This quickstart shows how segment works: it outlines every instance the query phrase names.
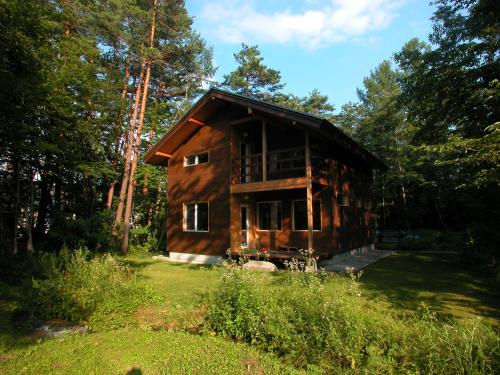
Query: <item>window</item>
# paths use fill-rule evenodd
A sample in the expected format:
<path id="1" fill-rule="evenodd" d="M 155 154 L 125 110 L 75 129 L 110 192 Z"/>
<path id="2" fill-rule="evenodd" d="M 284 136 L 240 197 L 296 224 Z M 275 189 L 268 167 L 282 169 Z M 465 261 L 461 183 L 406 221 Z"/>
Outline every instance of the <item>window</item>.
<path id="1" fill-rule="evenodd" d="M 197 203 L 184 203 L 184 230 L 187 231 L 208 232 L 208 215 L 209 211 L 207 202 L 201 202 Z"/>
<path id="2" fill-rule="evenodd" d="M 208 152 L 204 152 L 204 153 L 189 155 L 184 157 L 184 166 L 191 166 L 201 164 L 208 163 L 209 159 Z"/>
<path id="3" fill-rule="evenodd" d="M 349 196 L 346 194 L 338 194 L 337 197 L 337 201 L 340 206 L 349 206 Z"/>
<path id="4" fill-rule="evenodd" d="M 281 210 L 281 202 L 277 201 L 271 202 L 257 202 L 258 220 L 258 226 L 259 230 L 281 230 L 282 213 Z"/>
<path id="5" fill-rule="evenodd" d="M 363 206 L 363 202 L 361 198 L 356 198 L 356 207 L 358 208 L 362 208 Z"/>
<path id="6" fill-rule="evenodd" d="M 307 200 L 296 200 L 292 202 L 293 227 L 293 231 L 308 230 L 307 217 Z M 319 199 L 313 199 L 313 230 L 317 231 L 321 231 L 321 205 Z"/>

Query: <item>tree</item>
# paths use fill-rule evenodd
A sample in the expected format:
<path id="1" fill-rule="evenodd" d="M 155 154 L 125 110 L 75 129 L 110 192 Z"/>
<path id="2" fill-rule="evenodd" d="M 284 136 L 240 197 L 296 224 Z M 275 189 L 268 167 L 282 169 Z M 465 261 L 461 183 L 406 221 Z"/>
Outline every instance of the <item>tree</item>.
<path id="1" fill-rule="evenodd" d="M 281 81 L 281 76 L 279 71 L 269 68 L 263 64 L 263 59 L 257 46 L 249 46 L 243 43 L 241 51 L 235 54 L 234 57 L 239 66 L 234 71 L 224 76 L 224 80 L 220 86 L 227 88 L 239 94 L 256 98 L 258 99 L 267 100 L 284 88 L 284 85 Z"/>
<path id="2" fill-rule="evenodd" d="M 466 230 L 471 234 L 476 227 L 495 228 L 499 207 L 497 198 L 500 178 L 498 135 L 498 121 L 500 113 L 500 86 L 498 80 L 500 69 L 499 59 L 500 43 L 498 39 L 500 10 L 498 2 L 486 0 L 457 1 L 453 0 L 440 0 L 435 2 L 438 7 L 433 18 L 433 32 L 430 38 L 435 48 L 423 48 L 421 43 L 415 40 L 409 41 L 395 57 L 399 65 L 406 73 L 402 78 L 402 102 L 418 129 L 413 140 L 413 153 L 418 156 L 416 172 L 421 176 L 422 181 L 441 197 L 444 225 Z"/>
<path id="3" fill-rule="evenodd" d="M 337 124 L 388 165 L 389 171 L 384 175 L 377 175 L 374 183 L 377 202 L 383 202 L 380 212 L 383 221 L 382 225 L 396 226 L 406 228 L 410 227 L 407 193 L 409 178 L 405 160 L 406 149 L 412 134 L 412 125 L 407 121 L 404 109 L 400 105 L 399 100 L 401 93 L 399 82 L 401 72 L 394 70 L 389 61 L 384 61 L 363 80 L 363 88 L 357 90 L 359 100 L 358 104 L 349 103 L 342 107 L 342 111 L 336 118 Z M 389 206 L 391 212 L 387 212 Z"/>
<path id="4" fill-rule="evenodd" d="M 135 145 L 133 160 L 140 162 L 140 156 L 153 138 L 164 133 L 179 114 L 200 91 L 202 85 L 213 73 L 211 52 L 200 37 L 190 29 L 192 22 L 182 2 L 158 0 L 158 20 L 154 47 L 149 42 L 151 0 L 110 0 L 98 1 L 76 0 L 29 0 L 23 1 L 1 0 L 0 12 L 1 36 L 0 98 L 3 104 L 0 114 L 3 124 L 0 130 L 4 147 L 0 151 L 0 228 L 2 252 L 21 250 L 35 248 L 55 249 L 65 242 L 69 246 L 86 245 L 91 248 L 109 248 L 115 244 L 107 229 L 112 215 L 105 208 L 117 209 L 113 203 L 114 184 L 127 166 L 125 154 L 128 147 Z M 152 173 L 149 182 L 151 195 L 159 207 L 164 203 L 165 178 L 156 177 L 162 173 Z M 147 61 L 150 68 L 149 85 L 141 77 L 141 68 Z M 147 142 L 136 130 L 137 119 L 150 134 Z M 157 210 L 154 226 L 160 227 L 162 210 Z M 133 174 L 123 185 L 116 184 L 118 189 L 127 188 L 129 181 L 136 181 Z M 154 116 L 149 115 L 148 102 L 155 102 Z M 137 164 L 135 168 L 141 176 L 143 166 Z M 135 121 L 133 103 L 138 100 Z M 140 112 L 141 99 L 145 99 L 143 108 Z M 137 212 L 137 217 L 149 216 Z"/>

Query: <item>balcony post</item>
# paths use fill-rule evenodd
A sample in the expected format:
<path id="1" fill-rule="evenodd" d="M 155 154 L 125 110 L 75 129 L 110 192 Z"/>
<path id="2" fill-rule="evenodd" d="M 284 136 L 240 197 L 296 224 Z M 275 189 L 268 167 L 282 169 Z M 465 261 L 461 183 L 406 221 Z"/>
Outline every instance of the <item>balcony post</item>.
<path id="1" fill-rule="evenodd" d="M 265 120 L 262 120 L 262 127 L 261 125 L 262 133 L 262 180 L 263 182 L 267 181 L 267 128 Z"/>
<path id="2" fill-rule="evenodd" d="M 307 244 L 308 248 L 308 251 L 313 251 L 313 208 L 312 185 L 312 173 L 311 166 L 310 143 L 309 133 L 306 129 L 305 134 L 305 153 L 306 175 L 306 186 L 307 208 L 307 216 L 308 238 Z"/>

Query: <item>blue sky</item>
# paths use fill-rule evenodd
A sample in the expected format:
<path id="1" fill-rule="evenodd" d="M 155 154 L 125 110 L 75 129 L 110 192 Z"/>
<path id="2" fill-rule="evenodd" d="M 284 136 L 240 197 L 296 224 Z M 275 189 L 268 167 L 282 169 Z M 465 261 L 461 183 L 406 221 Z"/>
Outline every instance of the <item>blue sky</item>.
<path id="1" fill-rule="evenodd" d="M 426 40 L 431 30 L 430 18 L 434 9 L 429 4 L 429 0 L 302 0 L 186 0 L 186 6 L 194 20 L 194 27 L 214 50 L 215 64 L 219 67 L 215 78 L 221 82 L 222 76 L 235 68 L 233 54 L 241 49 L 241 42 L 259 46 L 266 65 L 280 71 L 286 86 L 284 91 L 300 96 L 306 95 L 315 87 L 328 97 L 338 110 L 347 101 L 356 101 L 356 88 L 361 87 L 363 78 L 382 61 L 389 58 L 414 36 Z"/>

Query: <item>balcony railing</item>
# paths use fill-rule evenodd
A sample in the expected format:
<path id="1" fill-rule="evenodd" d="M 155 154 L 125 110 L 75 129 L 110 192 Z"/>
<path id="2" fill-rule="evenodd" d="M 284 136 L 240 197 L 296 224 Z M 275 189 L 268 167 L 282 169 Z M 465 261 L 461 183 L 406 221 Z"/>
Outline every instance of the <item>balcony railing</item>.
<path id="1" fill-rule="evenodd" d="M 286 149 L 272 150 L 267 152 L 266 165 L 267 174 L 265 179 L 272 180 L 299 177 L 303 177 L 306 175 L 305 164 L 305 147 L 295 147 Z M 235 184 L 263 181 L 262 154 L 258 153 L 246 156 L 232 159 L 232 183 Z M 313 176 L 324 178 L 327 174 L 327 170 L 319 158 L 313 152 L 311 157 Z"/>

